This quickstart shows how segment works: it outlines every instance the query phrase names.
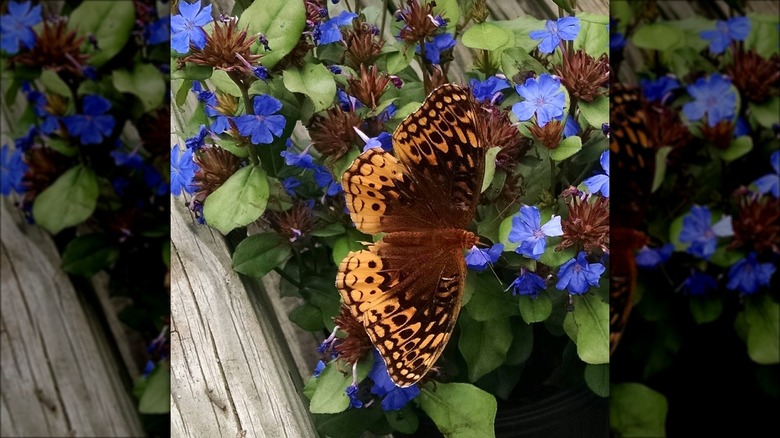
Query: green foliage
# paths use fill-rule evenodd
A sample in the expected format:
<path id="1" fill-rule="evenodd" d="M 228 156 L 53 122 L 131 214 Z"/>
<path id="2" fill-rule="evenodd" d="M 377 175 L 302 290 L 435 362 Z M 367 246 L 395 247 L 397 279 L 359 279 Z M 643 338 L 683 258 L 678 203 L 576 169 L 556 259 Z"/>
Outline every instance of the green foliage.
<path id="1" fill-rule="evenodd" d="M 306 18 L 304 3 L 285 0 L 267 0 L 254 2 L 242 12 L 239 22 L 240 29 L 246 26 L 249 35 L 263 34 L 268 40 L 268 44 L 271 49 L 271 52 L 264 52 L 264 48 L 260 45 L 253 45 L 252 49 L 254 53 L 263 53 L 262 64 L 269 69 L 275 66 L 277 62 L 294 48 L 304 30 Z"/>
<path id="2" fill-rule="evenodd" d="M 116 89 L 121 92 L 133 94 L 138 97 L 143 106 L 144 112 L 147 112 L 158 107 L 163 103 L 166 89 L 165 80 L 157 68 L 149 64 L 135 64 L 132 71 L 120 70 L 115 71 L 113 77 L 113 84 Z"/>
<path id="3" fill-rule="evenodd" d="M 667 399 L 660 393 L 642 384 L 636 383 L 613 384 L 610 391 L 610 427 L 613 433 L 622 437 L 666 437 L 665 423 L 668 407 Z"/>
<path id="4" fill-rule="evenodd" d="M 269 193 L 269 187 L 266 173 L 261 167 L 248 166 L 238 170 L 221 186 L 209 195 L 204 204 L 203 213 L 210 226 L 225 234 L 238 227 L 244 226 L 258 219 L 265 210 Z"/>
<path id="5" fill-rule="evenodd" d="M 95 233 L 76 237 L 70 241 L 66 247 L 62 255 L 61 266 L 64 271 L 73 274 L 90 277 L 106 267 L 114 263 L 118 257 L 120 251 L 116 244 L 112 242 L 105 233 Z"/>
<path id="6" fill-rule="evenodd" d="M 418 401 L 422 409 L 434 422 L 442 433 L 448 438 L 485 437 L 494 437 L 493 423 L 497 408 L 496 400 L 488 393 L 483 391 L 472 385 L 460 383 L 439 383 L 434 388 L 424 387 Z"/>
<path id="7" fill-rule="evenodd" d="M 289 243 L 275 233 L 271 232 L 267 232 L 250 236 L 240 242 L 236 248 L 232 258 L 234 270 L 243 274 L 256 277 L 262 277 L 272 271 L 289 257 L 292 249 Z"/>
<path id="8" fill-rule="evenodd" d="M 79 224 L 92 215 L 97 203 L 99 188 L 97 178 L 93 170 L 82 165 L 77 165 L 64 173 L 49 187 L 37 196 L 34 202 L 32 213 L 37 224 L 53 234 L 57 234 L 65 228 Z"/>
<path id="9" fill-rule="evenodd" d="M 135 14 L 134 7 L 131 2 L 107 2 L 88 0 L 81 3 L 71 14 L 68 21 L 68 27 L 75 30 L 81 35 L 93 34 L 99 43 L 99 49 L 89 48 L 86 52 L 90 54 L 89 63 L 96 68 L 101 67 L 119 53 L 126 44 L 130 36 L 134 24 Z M 90 46 L 85 42 L 85 48 Z"/>
<path id="10" fill-rule="evenodd" d="M 138 409 L 141 414 L 166 414 L 170 412 L 170 363 L 166 360 L 160 361 L 151 373 L 143 382 L 142 391 L 139 397 L 139 404 Z"/>

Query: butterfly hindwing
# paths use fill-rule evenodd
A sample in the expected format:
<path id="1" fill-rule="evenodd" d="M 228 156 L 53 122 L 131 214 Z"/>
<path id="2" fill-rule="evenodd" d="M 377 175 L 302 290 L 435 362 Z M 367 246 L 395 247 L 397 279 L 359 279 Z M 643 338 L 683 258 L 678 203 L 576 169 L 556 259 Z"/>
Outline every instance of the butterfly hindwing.
<path id="1" fill-rule="evenodd" d="M 396 235 L 392 243 L 379 242 L 362 251 L 350 253 L 341 264 L 337 284 L 343 300 L 355 317 L 362 322 L 369 337 L 385 361 L 391 378 L 399 386 L 405 387 L 414 384 L 428 372 L 442 353 L 453 331 L 460 309 L 464 285 L 465 262 L 460 251 L 438 249 L 425 245 L 425 239 L 401 239 Z"/>

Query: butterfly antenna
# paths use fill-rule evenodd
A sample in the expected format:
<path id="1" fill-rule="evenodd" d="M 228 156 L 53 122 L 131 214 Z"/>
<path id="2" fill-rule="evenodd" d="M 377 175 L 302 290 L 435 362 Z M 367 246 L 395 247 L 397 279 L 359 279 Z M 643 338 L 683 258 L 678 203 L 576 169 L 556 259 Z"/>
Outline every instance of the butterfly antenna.
<path id="1" fill-rule="evenodd" d="M 493 263 L 489 260 L 481 250 L 478 251 L 485 261 L 486 261 L 487 265 L 500 285 L 503 289 L 503 283 L 500 278 L 497 274 L 493 267 Z"/>

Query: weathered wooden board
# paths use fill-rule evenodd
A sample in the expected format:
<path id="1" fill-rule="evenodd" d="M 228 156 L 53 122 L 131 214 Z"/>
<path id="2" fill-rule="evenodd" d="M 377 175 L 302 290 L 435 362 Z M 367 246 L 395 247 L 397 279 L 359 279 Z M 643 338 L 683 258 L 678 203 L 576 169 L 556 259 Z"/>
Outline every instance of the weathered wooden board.
<path id="1" fill-rule="evenodd" d="M 0 420 L 0 436 L 144 436 L 135 404 L 130 394 L 130 380 L 123 377 L 125 370 L 114 355 L 104 332 L 88 305 L 81 300 L 67 277 L 59 268 L 59 255 L 49 235 L 37 227 L 28 225 L 7 199 L 0 203 L 2 239 L 0 250 L 2 301 L 0 317 L 0 362 L 2 366 Z"/>

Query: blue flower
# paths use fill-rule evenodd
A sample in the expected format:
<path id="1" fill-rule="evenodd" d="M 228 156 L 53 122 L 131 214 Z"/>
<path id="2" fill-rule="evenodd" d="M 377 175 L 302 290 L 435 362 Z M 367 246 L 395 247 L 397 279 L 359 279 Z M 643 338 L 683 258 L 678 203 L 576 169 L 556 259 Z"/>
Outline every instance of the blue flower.
<path id="1" fill-rule="evenodd" d="M 364 106 L 361 102 L 354 97 L 349 95 L 343 90 L 339 88 L 336 96 L 340 106 L 344 112 L 348 112 L 353 111 Z"/>
<path id="2" fill-rule="evenodd" d="M 398 387 L 391 379 L 387 371 L 385 362 L 381 357 L 378 352 L 374 349 L 373 353 L 374 357 L 374 365 L 367 376 L 374 382 L 370 392 L 382 398 L 381 406 L 385 411 L 398 410 L 402 408 L 410 401 L 420 394 L 419 385 L 415 384 L 405 388 Z"/>
<path id="3" fill-rule="evenodd" d="M 438 65 L 441 61 L 440 58 L 441 52 L 455 46 L 456 42 L 453 35 L 448 33 L 443 33 L 433 37 L 431 42 L 424 42 L 426 60 L 432 64 Z M 416 48 L 416 53 L 420 53 L 420 47 L 419 44 Z"/>
<path id="4" fill-rule="evenodd" d="M 607 25 L 607 30 L 610 34 L 610 38 L 609 45 L 610 50 L 619 50 L 625 47 L 626 43 L 626 40 L 623 34 L 618 31 L 617 26 L 617 22 L 620 21 L 610 18 L 610 21 Z"/>
<path id="5" fill-rule="evenodd" d="M 756 252 L 750 252 L 747 257 L 734 264 L 729 270 L 728 274 L 729 280 L 726 287 L 731 290 L 737 290 L 743 294 L 753 294 L 762 286 L 769 286 L 771 278 L 777 268 L 771 263 L 758 263 Z"/>
<path id="6" fill-rule="evenodd" d="M 323 166 L 315 165 L 314 170 L 314 178 L 318 187 L 325 188 L 325 191 L 328 196 L 334 196 L 343 191 L 341 184 L 335 181 L 329 169 Z"/>
<path id="7" fill-rule="evenodd" d="M 295 188 L 299 187 L 302 183 L 294 177 L 289 177 L 282 180 L 282 186 L 285 191 L 289 196 L 294 197 L 296 196 Z"/>
<path id="8" fill-rule="evenodd" d="M 145 36 L 148 45 L 154 45 L 166 43 L 169 41 L 171 35 L 170 24 L 171 20 L 169 16 L 165 16 L 149 24 L 145 30 Z"/>
<path id="9" fill-rule="evenodd" d="M 640 80 L 643 94 L 646 100 L 650 102 L 656 102 L 663 103 L 673 90 L 680 88 L 680 83 L 676 78 L 666 75 L 668 76 L 662 76 L 654 81 L 645 79 Z"/>
<path id="10" fill-rule="evenodd" d="M 320 360 L 319 360 L 315 368 L 313 375 L 313 377 L 318 377 L 322 372 L 325 369 L 326 365 L 324 361 Z"/>
<path id="11" fill-rule="evenodd" d="M 27 166 L 22 159 L 22 149 L 15 149 L 12 153 L 8 145 L 3 145 L 0 151 L 0 194 L 5 195 L 9 195 L 12 190 L 21 194 L 24 190 L 22 183 L 23 177 L 27 170 Z"/>
<path id="12" fill-rule="evenodd" d="M 280 154 L 285 160 L 285 165 L 299 167 L 305 169 L 314 169 L 315 165 L 312 158 L 308 153 L 311 145 L 299 153 L 293 150 L 293 143 L 288 139 L 287 146 L 287 150 L 281 152 Z"/>
<path id="13" fill-rule="evenodd" d="M 253 75 L 257 78 L 262 80 L 265 81 L 267 80 L 269 76 L 269 72 L 266 68 L 262 66 L 260 66 L 252 68 Z"/>
<path id="14" fill-rule="evenodd" d="M 477 101 L 482 102 L 489 101 L 493 102 L 493 99 L 496 99 L 495 103 L 499 103 L 503 96 L 500 91 L 510 87 L 509 82 L 505 79 L 494 76 L 490 76 L 484 81 L 480 81 L 476 79 L 471 79 L 469 83 L 472 93 Z"/>
<path id="15" fill-rule="evenodd" d="M 337 17 L 332 18 L 317 26 L 313 34 L 313 39 L 317 45 L 322 45 L 329 44 L 334 42 L 341 41 L 342 36 L 341 35 L 340 27 L 348 25 L 358 16 L 356 13 L 346 11 L 342 11 Z"/>
<path id="16" fill-rule="evenodd" d="M 358 397 L 358 386 L 354 384 L 347 387 L 345 391 L 350 400 L 349 407 L 354 408 L 361 408 L 363 405 L 362 401 Z"/>
<path id="17" fill-rule="evenodd" d="M 576 38 L 581 26 L 579 18 L 575 17 L 562 17 L 555 21 L 551 20 L 546 21 L 546 30 L 538 30 L 532 31 L 528 34 L 533 40 L 542 40 L 538 47 L 541 53 L 547 54 L 552 53 L 561 42 L 561 40 L 572 41 Z"/>
<path id="18" fill-rule="evenodd" d="M 545 290 L 547 286 L 545 280 L 534 272 L 529 271 L 524 268 L 521 268 L 521 274 L 511 283 L 510 287 L 513 295 L 528 295 L 535 299 L 541 291 Z"/>
<path id="19" fill-rule="evenodd" d="M 564 125 L 563 136 L 565 138 L 578 135 L 582 129 L 574 116 L 568 116 Z"/>
<path id="20" fill-rule="evenodd" d="M 541 216 L 537 207 L 533 206 L 521 206 L 519 214 L 514 216 L 512 220 L 512 228 L 509 234 L 508 238 L 510 242 L 521 242 L 515 252 L 538 261 L 545 250 L 546 246 L 546 237 L 562 236 L 563 232 L 561 226 L 560 216 L 553 216 L 544 226 L 540 226 Z"/>
<path id="21" fill-rule="evenodd" d="M 392 151 L 392 135 L 388 133 L 383 131 L 378 136 L 369 138 L 366 141 L 363 151 L 373 148 L 380 148 L 388 152 Z"/>
<path id="22" fill-rule="evenodd" d="M 688 86 L 687 91 L 694 98 L 693 102 L 686 103 L 683 107 L 683 112 L 687 118 L 693 121 L 698 121 L 707 115 L 708 126 L 712 127 L 722 120 L 729 120 L 734 116 L 736 105 L 736 94 L 732 89 L 730 80 L 724 76 L 717 74 L 713 74 L 708 77 L 699 78 L 695 83 Z"/>
<path id="23" fill-rule="evenodd" d="M 8 3 L 8 15 L 3 15 L 0 19 L 0 48 L 10 55 L 14 55 L 18 53 L 20 43 L 28 49 L 32 49 L 36 41 L 36 36 L 31 27 L 41 22 L 41 6 L 38 5 L 31 8 L 31 2 L 19 3 L 12 1 Z"/>
<path id="24" fill-rule="evenodd" d="M 199 170 L 199 166 L 193 161 L 193 149 L 186 149 L 182 152 L 177 144 L 172 148 L 171 155 L 171 167 L 170 171 L 171 189 L 171 195 L 178 196 L 183 192 L 191 194 L 193 191 L 192 180 L 195 173 Z"/>
<path id="25" fill-rule="evenodd" d="M 212 5 L 207 5 L 201 11 L 201 2 L 198 0 L 194 3 L 188 3 L 185 1 L 180 1 L 178 5 L 180 14 L 172 16 L 170 20 L 172 33 L 171 38 L 171 47 L 177 52 L 183 54 L 187 53 L 191 44 L 201 50 L 206 44 L 206 34 L 202 27 L 212 21 Z"/>
<path id="26" fill-rule="evenodd" d="M 236 117 L 235 122 L 241 135 L 247 136 L 251 135 L 251 140 L 253 144 L 270 144 L 273 140 L 273 136 L 280 137 L 286 125 L 286 120 L 283 115 L 273 114 L 282 109 L 282 103 L 272 96 L 263 94 L 254 97 L 253 105 L 255 114 Z"/>
<path id="27" fill-rule="evenodd" d="M 114 117 L 109 114 L 105 114 L 111 107 L 111 103 L 106 99 L 97 95 L 86 95 L 83 100 L 83 114 L 78 114 L 64 117 L 63 122 L 71 136 L 79 136 L 82 144 L 98 144 L 102 142 L 104 138 L 110 136 L 113 130 L 115 123 Z"/>
<path id="28" fill-rule="evenodd" d="M 192 149 L 196 151 L 201 147 L 205 145 L 205 139 L 208 135 L 209 131 L 206 129 L 205 125 L 201 124 L 198 133 L 192 137 L 185 139 L 185 145 L 188 149 Z"/>
<path id="29" fill-rule="evenodd" d="M 775 172 L 763 176 L 752 182 L 758 187 L 758 192 L 762 194 L 771 193 L 776 198 L 780 197 L 780 151 L 774 151 L 770 157 L 770 162 Z"/>
<path id="30" fill-rule="evenodd" d="M 512 106 L 512 111 L 520 121 L 525 121 L 536 115 L 538 127 L 542 127 L 552 120 L 561 120 L 563 115 L 563 107 L 565 103 L 565 96 L 560 87 L 560 78 L 544 73 L 537 78 L 528 78 L 523 85 L 516 85 L 515 88 L 518 94 L 524 98 L 524 101 L 516 103 Z"/>
<path id="31" fill-rule="evenodd" d="M 711 213 L 708 207 L 702 206 L 694 205 L 690 213 L 683 218 L 683 224 L 679 238 L 680 242 L 686 243 L 690 243 L 687 252 L 703 259 L 708 260 L 715 253 L 717 237 L 724 237 L 733 235 L 733 231 L 730 216 L 723 216 L 719 222 L 712 226 L 710 225 L 711 219 Z"/>
<path id="32" fill-rule="evenodd" d="M 645 245 L 640 249 L 635 258 L 637 266 L 646 269 L 654 269 L 659 265 L 666 262 L 671 256 L 674 250 L 674 244 L 668 243 L 658 249 L 650 248 Z"/>
<path id="33" fill-rule="evenodd" d="M 469 250 L 465 257 L 466 264 L 468 268 L 476 271 L 477 272 L 481 272 L 487 269 L 489 263 L 494 264 L 497 262 L 504 248 L 503 244 L 499 243 L 486 250 L 478 248 L 474 246 Z"/>
<path id="34" fill-rule="evenodd" d="M 751 131 L 750 125 L 744 117 L 741 115 L 737 117 L 737 119 L 734 128 L 734 139 L 742 136 L 750 135 Z"/>
<path id="35" fill-rule="evenodd" d="M 604 173 L 599 173 L 584 180 L 583 182 L 591 193 L 601 193 L 602 196 L 609 197 L 610 180 L 609 161 L 610 153 L 608 150 L 603 152 L 600 157 L 600 162 L 603 172 Z"/>
<path id="36" fill-rule="evenodd" d="M 589 263 L 586 259 L 586 253 L 582 250 L 576 257 L 568 261 L 561 266 L 558 273 L 558 281 L 555 287 L 559 290 L 567 290 L 572 294 L 582 294 L 588 291 L 591 286 L 598 287 L 600 276 L 604 273 L 605 269 L 604 265 L 600 263 Z"/>
<path id="37" fill-rule="evenodd" d="M 137 151 L 126 152 L 122 149 L 121 145 L 117 145 L 117 149 L 110 152 L 110 154 L 114 159 L 115 165 L 122 167 L 126 167 L 134 169 L 142 169 L 144 164 L 142 158 L 135 152 Z"/>
<path id="38" fill-rule="evenodd" d="M 43 119 L 40 125 L 40 131 L 45 134 L 50 134 L 59 129 L 59 118 L 48 111 L 48 99 L 46 95 L 36 90 L 28 90 L 30 91 L 25 91 L 28 101 L 33 104 L 33 110 L 39 118 Z"/>
<path id="39" fill-rule="evenodd" d="M 27 133 L 21 137 L 15 139 L 15 144 L 16 148 L 22 151 L 26 151 L 30 149 L 35 142 L 35 139 L 38 134 L 38 129 L 32 124 L 28 129 Z"/>
<path id="40" fill-rule="evenodd" d="M 749 18 L 745 17 L 734 17 L 726 21 L 716 20 L 716 29 L 712 30 L 706 30 L 699 33 L 701 38 L 710 42 L 709 47 L 710 52 L 714 54 L 719 54 L 723 53 L 732 41 L 744 41 L 750 33 L 751 24 Z"/>
<path id="41" fill-rule="evenodd" d="M 683 289 L 693 296 L 701 296 L 706 295 L 707 291 L 717 289 L 717 283 L 714 278 L 707 274 L 697 270 L 693 270 L 683 283 Z"/>

